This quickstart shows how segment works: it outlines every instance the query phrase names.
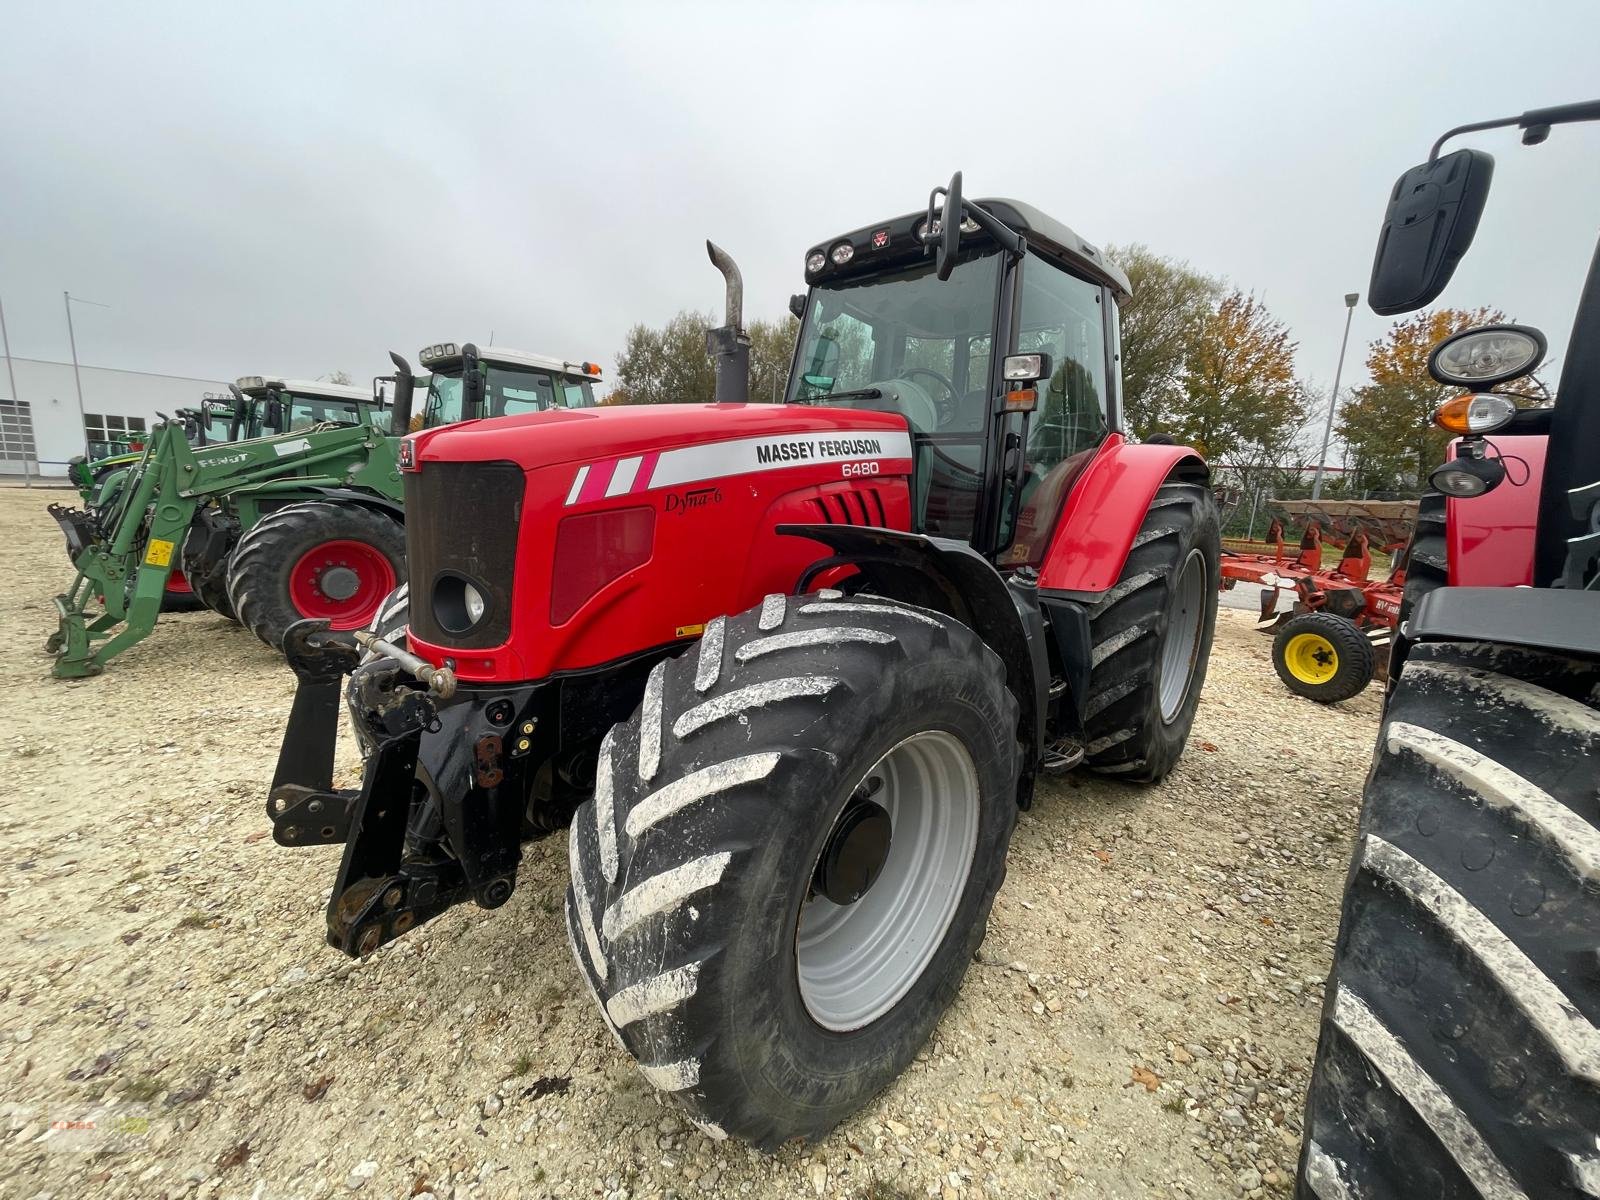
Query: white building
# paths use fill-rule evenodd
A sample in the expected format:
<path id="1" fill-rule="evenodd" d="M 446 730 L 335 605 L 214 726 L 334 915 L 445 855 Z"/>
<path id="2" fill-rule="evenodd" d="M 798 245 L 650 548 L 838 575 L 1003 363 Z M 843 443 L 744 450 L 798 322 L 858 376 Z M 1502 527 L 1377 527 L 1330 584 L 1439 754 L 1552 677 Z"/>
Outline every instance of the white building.
<path id="1" fill-rule="evenodd" d="M 16 395 L 5 371 L 0 368 L 0 477 L 19 477 L 26 471 L 34 476 L 63 477 L 69 459 L 84 454 L 87 441 L 117 440 L 149 429 L 161 413 L 171 414 L 175 408 L 197 405 L 204 393 L 227 393 L 226 382 L 80 365 L 83 400 L 80 417 L 72 364 L 15 357 L 11 359 Z"/>

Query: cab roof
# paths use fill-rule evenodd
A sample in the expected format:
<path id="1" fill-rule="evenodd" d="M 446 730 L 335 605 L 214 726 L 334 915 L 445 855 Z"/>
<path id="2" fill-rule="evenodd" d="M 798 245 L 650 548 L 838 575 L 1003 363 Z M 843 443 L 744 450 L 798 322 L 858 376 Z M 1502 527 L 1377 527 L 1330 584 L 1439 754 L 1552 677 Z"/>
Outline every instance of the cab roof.
<path id="1" fill-rule="evenodd" d="M 1030 248 L 1069 270 L 1088 277 L 1111 288 L 1120 303 L 1131 298 L 1131 286 L 1126 273 L 1099 248 L 1078 235 L 1070 227 L 1024 202 L 1007 198 L 980 198 L 966 202 L 983 208 L 1025 238 Z M 825 257 L 822 269 L 807 272 L 808 284 L 832 278 L 847 278 L 883 269 L 892 262 L 902 266 L 905 259 L 924 256 L 924 246 L 917 233 L 928 217 L 925 209 L 858 229 L 814 246 L 807 254 L 808 259 L 820 252 Z M 853 246 L 853 254 L 842 267 L 831 259 L 831 251 L 845 241 Z M 994 245 L 982 229 L 962 234 L 963 247 L 984 242 Z"/>
<path id="2" fill-rule="evenodd" d="M 324 381 L 299 379 L 271 376 L 241 377 L 236 385 L 247 394 L 253 394 L 271 388 L 290 394 L 320 398 L 371 402 L 373 396 L 369 390 L 354 386 L 337 384 Z M 244 383 L 245 378 L 262 380 L 261 385 L 246 387 Z"/>
<path id="3" fill-rule="evenodd" d="M 598 365 L 583 362 L 558 359 L 546 355 L 501 346 L 481 346 L 476 349 L 481 361 L 509 366 L 542 369 L 558 374 L 586 378 L 592 382 L 601 382 Z M 455 353 L 436 356 L 428 359 L 425 365 L 432 367 L 451 364 L 460 361 L 460 353 L 458 348 Z M 584 370 L 585 365 L 595 366 L 591 373 Z"/>

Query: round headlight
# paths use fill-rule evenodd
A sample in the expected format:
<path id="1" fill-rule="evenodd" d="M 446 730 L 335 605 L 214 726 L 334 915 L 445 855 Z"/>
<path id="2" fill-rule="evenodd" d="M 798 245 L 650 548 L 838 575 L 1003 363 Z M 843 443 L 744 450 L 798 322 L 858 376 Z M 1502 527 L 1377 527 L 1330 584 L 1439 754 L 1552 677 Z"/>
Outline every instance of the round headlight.
<path id="1" fill-rule="evenodd" d="M 822 251 L 814 251 L 807 256 L 806 263 L 806 268 L 809 273 L 815 273 L 822 270 L 826 264 L 826 259 Z"/>
<path id="2" fill-rule="evenodd" d="M 485 600 L 481 593 L 469 582 L 463 585 L 463 598 L 465 611 L 469 624 L 475 625 L 483 617 L 485 610 Z"/>
<path id="3" fill-rule="evenodd" d="M 1481 495 L 1499 485 L 1505 477 L 1505 468 L 1499 461 L 1492 459 L 1464 458 L 1448 462 L 1435 469 L 1429 476 L 1431 487 L 1456 498 L 1468 498 Z"/>
<path id="4" fill-rule="evenodd" d="M 1428 371 L 1438 382 L 1476 389 L 1484 389 L 1528 374 L 1535 369 L 1544 356 L 1546 345 L 1544 335 L 1535 328 L 1512 325 L 1492 325 L 1462 331 L 1439 343 L 1429 355 Z"/>
<path id="5" fill-rule="evenodd" d="M 854 250 L 853 245 L 848 242 L 841 242 L 834 246 L 829 255 L 835 264 L 841 266 L 845 265 L 853 258 Z"/>

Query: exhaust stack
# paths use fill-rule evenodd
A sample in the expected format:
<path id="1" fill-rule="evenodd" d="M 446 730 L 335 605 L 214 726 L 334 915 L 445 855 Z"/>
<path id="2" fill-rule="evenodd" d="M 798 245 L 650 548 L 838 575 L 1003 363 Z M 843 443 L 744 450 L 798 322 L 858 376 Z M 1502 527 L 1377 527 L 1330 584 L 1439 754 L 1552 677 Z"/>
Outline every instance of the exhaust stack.
<path id="1" fill-rule="evenodd" d="M 726 284 L 724 326 L 708 330 L 706 337 L 707 350 L 715 369 L 715 401 L 719 403 L 745 403 L 749 398 L 750 339 L 742 323 L 743 286 L 741 273 L 730 255 L 708 240 L 706 246 L 711 261 L 723 276 Z"/>
<path id="2" fill-rule="evenodd" d="M 397 371 L 393 378 L 395 390 L 391 407 L 391 418 L 390 431 L 392 436 L 400 437 L 408 434 L 414 395 L 414 378 L 412 370 L 407 360 L 392 350 L 389 356 Z"/>

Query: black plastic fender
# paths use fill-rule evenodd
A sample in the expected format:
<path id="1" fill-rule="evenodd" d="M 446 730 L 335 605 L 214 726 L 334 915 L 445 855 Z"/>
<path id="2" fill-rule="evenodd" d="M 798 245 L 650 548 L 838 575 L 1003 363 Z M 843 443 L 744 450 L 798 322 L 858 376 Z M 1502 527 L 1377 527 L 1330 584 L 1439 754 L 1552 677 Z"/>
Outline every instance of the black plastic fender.
<path id="1" fill-rule="evenodd" d="M 1050 673 L 1046 629 L 1035 585 L 1006 576 L 965 542 L 873 527 L 786 524 L 777 526 L 776 533 L 810 538 L 829 547 L 835 554 L 810 565 L 797 583 L 797 591 L 805 591 L 820 572 L 844 564 L 856 568 L 870 592 L 949 614 L 973 629 L 1004 661 L 1009 685 L 1020 706 L 1019 726 L 1025 746 L 1023 804 L 1031 795 L 1031 776 L 1044 747 Z"/>

